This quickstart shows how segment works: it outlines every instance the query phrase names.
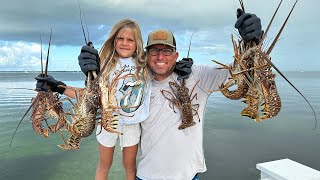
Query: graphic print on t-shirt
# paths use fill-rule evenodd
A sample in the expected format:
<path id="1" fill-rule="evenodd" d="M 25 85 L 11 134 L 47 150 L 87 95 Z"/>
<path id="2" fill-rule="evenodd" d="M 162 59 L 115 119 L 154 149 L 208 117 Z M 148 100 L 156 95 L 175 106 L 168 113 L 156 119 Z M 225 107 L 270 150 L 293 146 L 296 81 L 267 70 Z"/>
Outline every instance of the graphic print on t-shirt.
<path id="1" fill-rule="evenodd" d="M 145 85 L 138 81 L 132 76 L 134 75 L 135 74 L 131 73 L 135 71 L 135 66 L 126 64 L 121 67 L 124 67 L 124 70 L 121 76 L 129 75 L 133 75 L 131 76 L 127 76 L 127 77 L 121 80 L 118 85 L 118 92 L 121 92 L 121 95 L 119 94 L 117 99 L 120 100 L 118 104 L 122 107 L 122 111 L 129 113 L 135 112 L 141 105 L 143 101 L 143 97 L 144 87 Z M 114 72 L 115 74 L 119 71 L 118 70 Z"/>
<path id="2" fill-rule="evenodd" d="M 118 90 L 124 94 L 123 98 L 121 98 L 120 102 L 120 106 L 123 107 L 122 110 L 127 113 L 130 113 L 136 111 L 140 106 L 142 102 L 143 98 L 143 93 L 144 85 L 137 81 L 133 81 L 136 79 L 130 77 L 123 80 L 123 86 Z"/>

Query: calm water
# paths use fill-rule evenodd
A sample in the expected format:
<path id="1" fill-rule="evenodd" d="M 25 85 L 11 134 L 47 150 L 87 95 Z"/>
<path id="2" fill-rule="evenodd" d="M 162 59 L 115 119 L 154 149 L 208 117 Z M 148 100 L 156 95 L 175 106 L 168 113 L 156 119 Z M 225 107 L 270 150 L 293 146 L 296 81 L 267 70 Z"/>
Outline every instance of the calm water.
<path id="1" fill-rule="evenodd" d="M 257 124 L 248 118 L 241 117 L 240 113 L 244 106 L 242 102 L 229 100 L 223 97 L 219 92 L 210 96 L 207 107 L 205 122 L 204 147 L 208 171 L 201 175 L 201 179 L 208 180 L 214 179 L 219 180 L 259 180 L 260 173 L 255 167 L 257 163 L 288 158 L 316 169 L 320 171 L 320 130 L 314 130 L 314 118 L 311 110 L 302 97 L 278 75 L 276 83 L 282 100 L 282 108 L 280 114 L 273 118 Z M 29 179 L 36 180 L 44 179 L 53 180 L 94 179 L 95 171 L 98 158 L 97 143 L 93 135 L 82 141 L 80 151 L 62 151 L 56 145 L 62 142 L 59 134 L 52 134 L 46 139 L 35 134 L 31 127 L 28 117 L 23 121 L 16 135 L 11 150 L 9 146 L 10 140 L 18 123 L 30 104 L 31 98 L 35 96 L 35 92 L 29 90 L 13 89 L 7 88 L 34 88 L 35 81 L 33 73 L 0 73 L 0 179 L 9 180 Z M 320 87 L 320 72 L 284 72 L 287 77 L 311 102 L 320 120 L 320 97 L 319 93 Z M 83 73 L 61 73 L 49 73 L 57 79 L 62 80 L 67 84 L 74 86 L 83 86 Z M 122 165 L 121 152 L 118 146 L 114 158 L 114 162 L 111 170 L 110 179 L 125 179 Z"/>

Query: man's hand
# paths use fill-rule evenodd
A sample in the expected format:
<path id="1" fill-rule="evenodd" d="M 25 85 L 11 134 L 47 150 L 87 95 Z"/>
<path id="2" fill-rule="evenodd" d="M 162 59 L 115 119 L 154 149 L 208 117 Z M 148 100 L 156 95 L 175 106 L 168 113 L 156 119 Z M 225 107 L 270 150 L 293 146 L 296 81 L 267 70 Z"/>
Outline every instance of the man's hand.
<path id="1" fill-rule="evenodd" d="M 81 52 L 78 58 L 79 65 L 82 71 L 86 76 L 88 75 L 88 71 L 96 71 L 98 74 L 100 70 L 100 60 L 98 52 L 93 46 L 84 46 L 81 48 Z"/>
<path id="2" fill-rule="evenodd" d="M 176 65 L 174 69 L 174 72 L 178 74 L 178 78 L 176 79 L 180 80 L 183 79 L 187 79 L 190 75 L 192 71 L 191 68 L 193 64 L 193 59 L 191 58 L 183 58 L 183 59 L 177 62 L 176 61 Z"/>
<path id="3" fill-rule="evenodd" d="M 237 28 L 238 29 L 241 36 L 245 43 L 252 40 L 253 41 L 257 44 L 259 44 L 260 41 L 263 34 L 260 17 L 259 19 L 255 14 L 245 13 L 240 9 L 237 10 L 239 16 L 235 24 L 235 28 Z"/>
<path id="4" fill-rule="evenodd" d="M 48 75 L 46 76 L 48 77 L 43 77 L 43 74 L 39 74 L 35 79 L 37 80 L 36 86 L 36 90 L 39 91 L 46 91 L 50 90 L 54 92 L 59 92 L 57 93 L 63 94 L 65 90 L 65 88 L 63 87 L 58 87 L 59 85 L 66 86 L 66 84 L 60 81 L 55 80 L 52 76 Z"/>

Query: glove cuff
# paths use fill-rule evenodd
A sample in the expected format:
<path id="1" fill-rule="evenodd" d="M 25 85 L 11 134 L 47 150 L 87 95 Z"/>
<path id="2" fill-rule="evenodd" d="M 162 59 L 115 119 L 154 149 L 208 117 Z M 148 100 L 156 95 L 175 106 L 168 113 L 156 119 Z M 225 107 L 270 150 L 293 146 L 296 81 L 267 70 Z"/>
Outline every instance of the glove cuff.
<path id="1" fill-rule="evenodd" d="M 65 87 L 61 87 L 61 86 L 65 86 L 67 85 L 61 81 L 57 81 L 56 86 L 52 88 L 52 91 L 57 92 L 60 94 L 63 94 L 66 88 Z M 60 86 L 58 85 L 62 85 Z"/>

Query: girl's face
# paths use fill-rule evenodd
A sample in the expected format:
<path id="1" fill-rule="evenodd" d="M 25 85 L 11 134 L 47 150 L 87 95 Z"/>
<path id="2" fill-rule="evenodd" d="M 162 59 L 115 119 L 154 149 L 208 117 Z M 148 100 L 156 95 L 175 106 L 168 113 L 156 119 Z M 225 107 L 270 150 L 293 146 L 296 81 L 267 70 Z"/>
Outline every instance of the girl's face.
<path id="1" fill-rule="evenodd" d="M 115 40 L 115 49 L 117 53 L 120 57 L 125 58 L 132 57 L 136 49 L 136 42 L 134 34 L 134 31 L 130 28 L 124 28 L 117 33 Z"/>

